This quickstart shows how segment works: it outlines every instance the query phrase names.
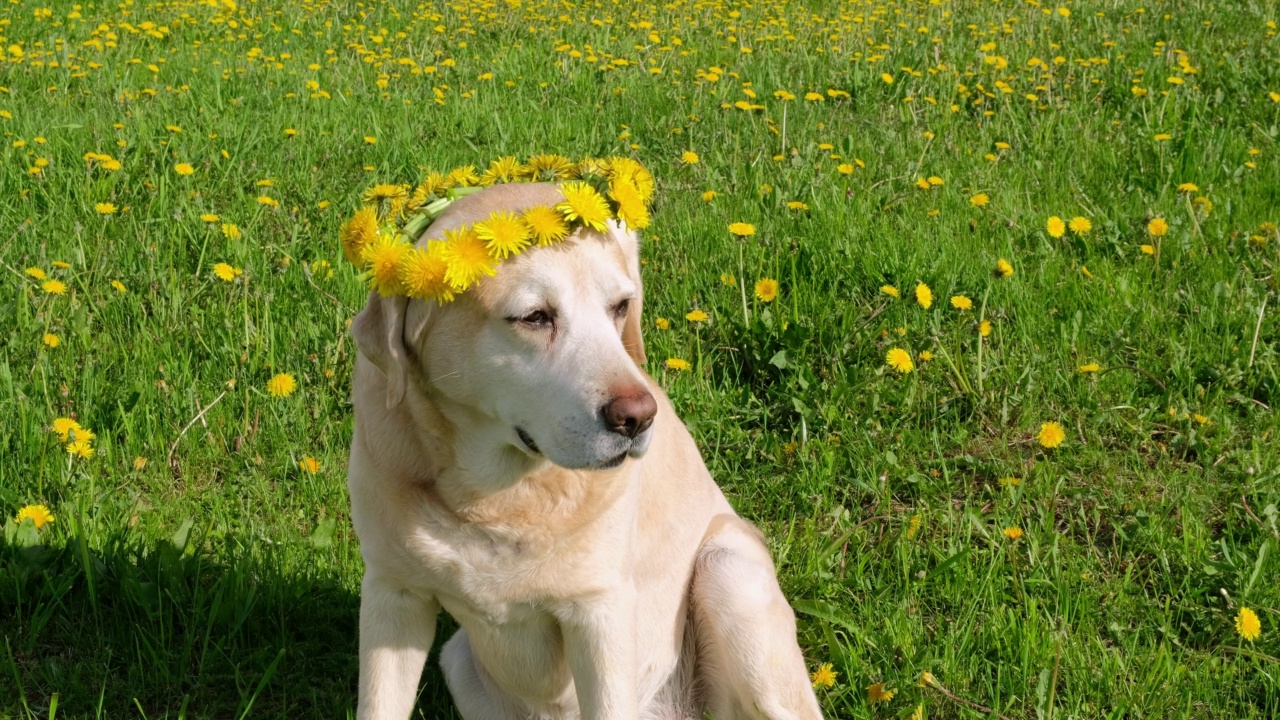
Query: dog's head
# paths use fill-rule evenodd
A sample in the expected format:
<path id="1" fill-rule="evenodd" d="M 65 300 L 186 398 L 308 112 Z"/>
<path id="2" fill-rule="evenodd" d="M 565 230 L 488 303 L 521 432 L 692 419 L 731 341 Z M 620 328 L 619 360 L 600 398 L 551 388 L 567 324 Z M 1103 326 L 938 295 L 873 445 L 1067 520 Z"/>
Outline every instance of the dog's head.
<path id="1" fill-rule="evenodd" d="M 419 393 L 455 426 L 457 436 L 481 453 L 516 454 L 573 469 L 608 468 L 645 453 L 657 407 L 640 367 L 645 360 L 640 321 L 642 300 L 637 234 L 612 222 L 605 233 L 580 229 L 559 245 L 533 249 L 503 262 L 496 276 L 487 278 L 448 304 L 373 295 L 352 326 L 358 348 L 385 376 L 387 408 L 403 403 L 406 393 Z M 423 241 L 441 237 L 445 230 L 482 219 L 494 210 L 521 211 L 538 204 L 553 205 L 563 199 L 555 185 L 499 185 L 458 200 L 429 229 Z"/>

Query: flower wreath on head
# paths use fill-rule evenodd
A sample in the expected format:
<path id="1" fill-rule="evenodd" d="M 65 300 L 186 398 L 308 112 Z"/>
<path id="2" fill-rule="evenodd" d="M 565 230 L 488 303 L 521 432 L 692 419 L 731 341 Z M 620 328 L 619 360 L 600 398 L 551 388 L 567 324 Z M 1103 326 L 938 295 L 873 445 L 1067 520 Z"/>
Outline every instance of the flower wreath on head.
<path id="1" fill-rule="evenodd" d="M 649 225 L 649 205 L 655 187 L 652 175 L 636 160 L 620 157 L 586 159 L 575 163 L 562 155 L 532 155 L 524 165 L 511 155 L 494 160 L 484 172 L 477 175 L 474 166 L 462 166 L 445 173 L 430 170 L 416 188 L 406 184 L 377 184 L 363 193 L 363 207 L 340 228 L 339 236 L 345 257 L 359 268 L 373 290 L 384 296 L 399 295 L 442 303 L 451 301 L 484 277 L 495 275 L 501 262 L 534 246 L 548 246 L 561 242 L 581 226 L 604 232 L 607 220 L 616 219 L 637 230 Z M 556 182 L 565 199 L 554 206 L 538 205 L 519 213 L 495 211 L 485 220 L 445 231 L 444 238 L 417 248 L 416 239 L 454 200 L 496 184 L 520 182 Z"/>

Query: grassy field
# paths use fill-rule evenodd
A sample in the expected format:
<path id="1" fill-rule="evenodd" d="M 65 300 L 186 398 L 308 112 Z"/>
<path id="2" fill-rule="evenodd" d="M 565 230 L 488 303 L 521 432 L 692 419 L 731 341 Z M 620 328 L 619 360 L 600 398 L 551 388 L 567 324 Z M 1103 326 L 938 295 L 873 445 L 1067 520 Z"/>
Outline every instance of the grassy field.
<path id="1" fill-rule="evenodd" d="M 733 504 L 767 533 L 813 669 L 829 662 L 837 677 L 818 692 L 831 718 L 1271 718 L 1280 714 L 1280 298 L 1280 42 L 1275 4 L 1193 0 L 842 2 L 501 3 L 281 2 L 13 2 L 0 8 L 0 516 L 0 717 L 344 718 L 354 711 L 359 559 L 345 492 L 353 345 L 346 328 L 367 294 L 335 237 L 366 187 L 510 155 L 635 156 L 658 178 L 653 222 L 643 245 L 649 370 L 666 386 Z M 456 717 L 438 671 L 429 664 L 419 707 L 423 718 Z M 54 422 L 69 417 L 97 436 L 69 452 Z M 280 372 L 296 377 L 297 391 L 273 398 L 266 381 Z M 54 521 L 14 520 L 29 505 L 47 506 Z M 767 277 L 781 287 L 770 303 L 753 291 Z M 757 234 L 738 241 L 726 226 L 751 222 Z M 1260 633 L 1237 624 L 1247 608 L 1260 619 Z"/>

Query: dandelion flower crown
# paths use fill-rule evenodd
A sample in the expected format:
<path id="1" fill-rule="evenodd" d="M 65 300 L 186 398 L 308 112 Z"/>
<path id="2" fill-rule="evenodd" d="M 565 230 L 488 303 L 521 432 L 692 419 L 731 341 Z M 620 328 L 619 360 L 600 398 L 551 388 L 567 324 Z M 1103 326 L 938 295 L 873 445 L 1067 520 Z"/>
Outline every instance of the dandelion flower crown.
<path id="1" fill-rule="evenodd" d="M 637 160 L 620 157 L 586 159 L 576 163 L 561 155 L 535 155 L 522 164 L 514 156 L 498 157 L 480 174 L 471 166 L 462 166 L 445 173 L 430 170 L 416 187 L 406 184 L 377 184 L 365 191 L 362 206 L 340 229 L 339 236 L 345 258 L 361 269 L 371 288 L 383 296 L 399 295 L 442 303 L 449 302 L 485 277 L 495 275 L 500 263 L 533 247 L 558 244 L 581 226 L 604 232 L 607 220 L 616 219 L 637 230 L 649 225 L 649 206 L 654 190 L 654 178 Z M 485 220 L 446 231 L 443 239 L 417 248 L 416 239 L 454 200 L 496 184 L 520 182 L 557 182 L 565 200 L 553 206 L 538 205 L 519 213 L 496 211 Z"/>

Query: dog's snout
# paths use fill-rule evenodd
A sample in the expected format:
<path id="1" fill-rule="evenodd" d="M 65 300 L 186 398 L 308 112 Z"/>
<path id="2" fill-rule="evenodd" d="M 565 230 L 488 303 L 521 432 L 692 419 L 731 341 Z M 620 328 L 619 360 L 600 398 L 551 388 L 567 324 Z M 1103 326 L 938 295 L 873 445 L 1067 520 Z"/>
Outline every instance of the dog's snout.
<path id="1" fill-rule="evenodd" d="M 606 426 L 610 431 L 629 438 L 634 438 L 650 427 L 657 411 L 657 405 L 653 395 L 646 390 L 639 390 L 618 395 L 608 402 L 602 409 L 602 415 Z"/>

